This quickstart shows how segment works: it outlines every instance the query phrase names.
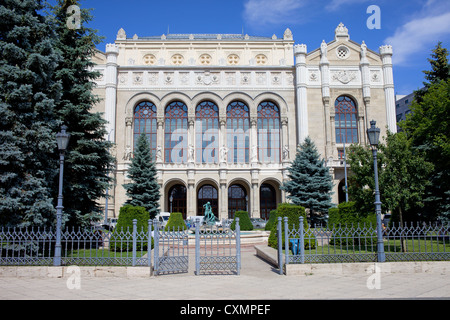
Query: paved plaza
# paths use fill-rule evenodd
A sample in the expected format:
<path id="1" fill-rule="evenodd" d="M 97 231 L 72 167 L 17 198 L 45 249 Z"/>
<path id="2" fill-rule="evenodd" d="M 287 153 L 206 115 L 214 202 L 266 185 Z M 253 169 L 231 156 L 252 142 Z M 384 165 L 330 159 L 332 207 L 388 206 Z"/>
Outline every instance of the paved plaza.
<path id="1" fill-rule="evenodd" d="M 154 300 L 250 300 L 285 299 L 450 299 L 450 279 L 447 271 L 408 273 L 379 273 L 376 279 L 373 273 L 360 272 L 340 274 L 330 274 L 324 273 L 287 276 L 278 274 L 278 270 L 264 260 L 256 256 L 254 245 L 244 245 L 242 249 L 242 269 L 240 275 L 228 274 L 195 276 L 193 262 L 194 250 L 190 250 L 191 267 L 188 273 L 134 278 L 113 276 L 109 277 L 79 277 L 78 283 L 66 277 L 62 278 L 0 276 L 0 300 L 72 300 L 107 300 L 114 299 L 139 300 L 143 299 Z"/>

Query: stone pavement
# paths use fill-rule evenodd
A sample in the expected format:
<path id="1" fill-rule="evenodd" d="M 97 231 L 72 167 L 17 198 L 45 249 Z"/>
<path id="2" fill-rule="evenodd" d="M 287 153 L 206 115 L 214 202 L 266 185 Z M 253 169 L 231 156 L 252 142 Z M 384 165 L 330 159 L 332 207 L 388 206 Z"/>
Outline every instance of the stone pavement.
<path id="1" fill-rule="evenodd" d="M 62 278 L 33 277 L 0 275 L 0 300 L 6 300 L 124 300 L 240 300 L 295 299 L 450 299 L 450 280 L 448 272 L 390 273 L 371 274 L 364 272 L 333 274 L 322 273 L 287 276 L 278 274 L 278 270 L 255 255 L 254 245 L 243 245 L 242 250 L 242 269 L 240 275 L 229 274 L 196 276 L 192 264 L 189 273 L 135 278 L 131 277 L 79 277 L 79 284 L 66 277 Z M 189 250 L 192 256 L 194 250 Z"/>

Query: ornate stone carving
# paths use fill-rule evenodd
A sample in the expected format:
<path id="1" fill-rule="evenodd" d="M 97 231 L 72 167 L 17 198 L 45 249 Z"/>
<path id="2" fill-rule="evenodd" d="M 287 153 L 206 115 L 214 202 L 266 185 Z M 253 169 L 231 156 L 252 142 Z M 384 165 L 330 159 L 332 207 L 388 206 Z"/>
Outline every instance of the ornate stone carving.
<path id="1" fill-rule="evenodd" d="M 347 84 L 353 80 L 356 79 L 357 76 L 356 71 L 343 70 L 341 71 L 336 71 L 332 72 L 332 80 L 338 81 L 344 84 Z"/>

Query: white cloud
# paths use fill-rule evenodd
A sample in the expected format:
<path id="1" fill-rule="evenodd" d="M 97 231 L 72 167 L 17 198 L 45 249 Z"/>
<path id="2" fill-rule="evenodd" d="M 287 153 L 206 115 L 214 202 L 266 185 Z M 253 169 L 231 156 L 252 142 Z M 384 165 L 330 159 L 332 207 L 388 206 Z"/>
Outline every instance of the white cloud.
<path id="1" fill-rule="evenodd" d="M 440 12 L 438 15 L 434 9 L 433 12 L 421 17 L 412 20 L 397 28 L 393 36 L 386 38 L 384 43 L 392 45 L 394 53 L 393 58 L 393 62 L 397 65 L 405 65 L 410 57 L 417 53 L 429 48 L 430 45 L 434 45 L 444 37 L 446 38 L 450 36 L 450 12 L 447 8 L 447 12 Z"/>
<path id="2" fill-rule="evenodd" d="M 294 0 L 249 0 L 245 3 L 244 18 L 250 26 L 269 25 L 275 25 L 283 23 L 293 23 L 299 19 L 298 12 L 294 12 L 305 5 L 306 1 Z"/>

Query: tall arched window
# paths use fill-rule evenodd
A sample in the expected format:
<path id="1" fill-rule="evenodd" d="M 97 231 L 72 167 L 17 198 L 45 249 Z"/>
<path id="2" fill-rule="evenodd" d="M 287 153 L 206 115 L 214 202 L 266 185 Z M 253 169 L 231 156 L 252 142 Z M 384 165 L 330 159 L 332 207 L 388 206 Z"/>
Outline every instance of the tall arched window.
<path id="1" fill-rule="evenodd" d="M 247 199 L 247 194 L 245 188 L 238 184 L 232 184 L 228 189 L 228 217 L 229 219 L 233 219 L 236 211 L 248 211 L 247 205 L 248 197 Z"/>
<path id="2" fill-rule="evenodd" d="M 186 187 L 182 185 L 178 184 L 172 187 L 171 187 L 168 193 L 168 199 L 167 197 L 169 211 L 172 212 L 178 212 L 182 213 L 183 218 L 186 219 L 187 206 L 186 205 L 187 201 L 186 200 Z"/>
<path id="3" fill-rule="evenodd" d="M 275 210 L 277 207 L 276 196 L 275 190 L 273 186 L 269 184 L 262 184 L 260 188 L 260 217 L 263 219 L 269 219 L 269 217 L 270 211 Z"/>
<path id="4" fill-rule="evenodd" d="M 217 217 L 218 215 L 218 194 L 217 190 L 214 186 L 210 185 L 204 185 L 198 190 L 197 203 L 197 215 L 204 215 L 205 209 L 203 206 L 204 205 L 208 202 L 210 203 L 213 214 Z"/>
<path id="5" fill-rule="evenodd" d="M 280 162 L 280 115 L 278 106 L 268 100 L 264 102 L 260 103 L 257 109 L 258 117 L 257 123 L 258 137 L 258 156 L 260 162 Z"/>
<path id="6" fill-rule="evenodd" d="M 134 147 L 136 147 L 136 144 L 140 135 L 143 133 L 148 137 L 152 154 L 153 159 L 155 158 L 155 154 L 157 146 L 157 126 L 156 117 L 157 111 L 156 106 L 152 103 L 148 101 L 140 102 L 135 108 L 134 113 L 134 131 L 133 135 Z"/>
<path id="7" fill-rule="evenodd" d="M 344 142 L 349 144 L 358 142 L 357 112 L 356 104 L 355 104 L 354 100 L 347 96 L 341 96 L 336 99 L 335 104 L 335 123 L 336 143 L 342 143 Z"/>
<path id="8" fill-rule="evenodd" d="M 233 163 L 249 163 L 250 130 L 249 121 L 249 107 L 242 102 L 236 101 L 229 104 L 227 108 L 227 136 L 228 158 L 228 162 Z"/>
<path id="9" fill-rule="evenodd" d="M 197 106 L 196 111 L 196 118 L 195 127 L 196 135 L 195 139 L 196 145 L 196 161 L 202 163 L 211 163 L 218 162 L 219 146 L 219 116 L 218 107 L 213 103 L 209 101 L 204 101 Z"/>
<path id="10" fill-rule="evenodd" d="M 166 107 L 165 114 L 165 162 L 172 163 L 179 163 L 187 161 L 188 141 L 188 112 L 187 107 L 184 103 L 177 101 L 171 103 Z"/>

